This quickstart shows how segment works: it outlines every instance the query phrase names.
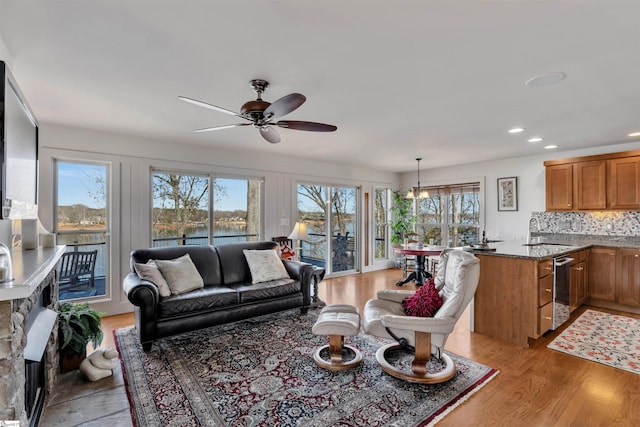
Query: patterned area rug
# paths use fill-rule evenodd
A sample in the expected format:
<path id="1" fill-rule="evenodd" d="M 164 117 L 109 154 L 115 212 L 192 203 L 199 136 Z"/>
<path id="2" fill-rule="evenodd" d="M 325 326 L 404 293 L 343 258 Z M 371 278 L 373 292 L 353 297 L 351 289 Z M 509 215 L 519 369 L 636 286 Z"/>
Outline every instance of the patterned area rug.
<path id="1" fill-rule="evenodd" d="M 345 342 L 361 350 L 364 362 L 358 367 L 350 370 L 331 372 L 318 367 L 313 360 L 314 349 L 327 343 L 327 338 L 310 333 L 319 311 L 313 310 L 302 316 L 298 310 L 292 310 L 166 338 L 155 342 L 151 351 L 145 354 L 137 341 L 134 327 L 114 331 L 123 369 L 134 424 L 138 426 L 409 426 L 432 425 L 478 390 L 497 374 L 496 370 L 450 353 L 457 366 L 457 374 L 452 380 L 438 385 L 423 385 L 404 382 L 385 374 L 375 362 L 375 351 L 384 341 L 365 335 L 345 338 Z"/>
<path id="2" fill-rule="evenodd" d="M 634 373 L 640 375 L 640 320 L 623 316 L 610 314 L 591 310 L 587 310 L 547 346 L 549 348 Z"/>

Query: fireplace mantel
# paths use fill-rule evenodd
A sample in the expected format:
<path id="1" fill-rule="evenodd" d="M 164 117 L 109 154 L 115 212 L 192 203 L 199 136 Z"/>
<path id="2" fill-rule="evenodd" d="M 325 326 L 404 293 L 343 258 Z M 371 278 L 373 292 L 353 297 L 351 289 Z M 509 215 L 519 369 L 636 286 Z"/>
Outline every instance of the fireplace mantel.
<path id="1" fill-rule="evenodd" d="M 12 273 L 15 280 L 0 285 L 0 425 L 4 425 L 4 421 L 17 421 L 21 427 L 37 424 L 41 409 L 45 404 L 46 396 L 52 391 L 58 377 L 58 337 L 55 312 L 58 300 L 58 286 L 56 265 L 67 247 L 63 246 L 21 251 L 12 251 Z M 42 328 L 41 316 L 44 312 L 45 331 L 32 330 Z M 43 332 L 49 334 L 43 338 L 39 334 Z M 29 361 L 25 357 L 25 352 L 29 353 Z M 42 358 L 38 362 L 32 359 Z M 45 345 L 44 352 L 41 345 Z"/>
<path id="2" fill-rule="evenodd" d="M 0 301 L 5 301 L 29 297 L 48 275 L 51 270 L 55 268 L 58 261 L 65 251 L 66 246 L 61 245 L 51 248 L 40 248 L 32 250 L 16 250 L 12 251 L 12 267 L 14 279 L 12 282 L 0 284 Z"/>

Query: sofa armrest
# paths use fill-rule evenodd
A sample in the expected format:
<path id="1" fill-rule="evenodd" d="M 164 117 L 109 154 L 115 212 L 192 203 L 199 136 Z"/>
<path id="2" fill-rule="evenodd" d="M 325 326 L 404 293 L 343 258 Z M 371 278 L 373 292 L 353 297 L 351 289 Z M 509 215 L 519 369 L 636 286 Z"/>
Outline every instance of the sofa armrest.
<path id="1" fill-rule="evenodd" d="M 303 295 L 303 305 L 307 306 L 311 304 L 311 289 L 313 273 L 313 266 L 308 263 L 290 260 L 282 260 L 285 267 L 291 278 L 299 281 Z"/>
<path id="2" fill-rule="evenodd" d="M 283 259 L 282 261 L 291 279 L 300 280 L 301 270 L 303 266 L 304 266 L 309 264 L 301 262 L 296 261 Z"/>
<path id="3" fill-rule="evenodd" d="M 135 307 L 134 314 L 137 332 L 140 342 L 146 351 L 150 349 L 150 345 L 156 337 L 157 326 L 158 306 L 160 299 L 159 292 L 155 284 L 141 278 L 135 273 L 131 272 L 123 279 L 123 288 L 129 300 Z"/>
<path id="4" fill-rule="evenodd" d="M 155 308 L 158 305 L 160 297 L 158 289 L 156 285 L 139 277 L 136 273 L 131 272 L 123 279 L 123 288 L 130 302 L 136 306 L 140 307 L 143 306 L 150 306 Z"/>

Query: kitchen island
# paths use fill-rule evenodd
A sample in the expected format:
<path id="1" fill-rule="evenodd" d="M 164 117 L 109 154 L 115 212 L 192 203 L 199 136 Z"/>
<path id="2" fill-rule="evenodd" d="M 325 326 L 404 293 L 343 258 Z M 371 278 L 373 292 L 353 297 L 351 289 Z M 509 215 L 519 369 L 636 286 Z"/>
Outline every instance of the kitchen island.
<path id="1" fill-rule="evenodd" d="M 620 309 L 627 307 L 634 311 L 628 303 L 637 299 L 640 308 L 640 275 L 634 274 L 640 265 L 640 242 L 635 238 L 614 238 L 574 235 L 570 236 L 542 235 L 537 237 L 539 243 L 526 246 L 527 242 L 515 240 L 490 244 L 491 251 L 471 251 L 480 259 L 481 273 L 473 308 L 473 326 L 475 332 L 524 346 L 528 346 L 552 327 L 553 313 L 554 266 L 553 259 L 564 255 L 573 258 L 570 271 L 571 301 L 570 307 L 571 311 L 585 302 L 598 306 Z M 595 251 L 593 267 L 589 267 L 591 251 Z M 589 276 L 599 277 L 593 283 L 589 283 Z M 603 263 L 601 253 L 610 257 Z M 605 284 L 601 277 L 608 278 Z"/>

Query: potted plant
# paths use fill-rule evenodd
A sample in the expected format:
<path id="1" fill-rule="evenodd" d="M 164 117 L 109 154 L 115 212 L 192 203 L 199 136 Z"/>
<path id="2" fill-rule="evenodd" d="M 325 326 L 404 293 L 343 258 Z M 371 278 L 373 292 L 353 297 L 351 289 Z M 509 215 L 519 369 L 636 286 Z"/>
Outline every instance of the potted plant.
<path id="1" fill-rule="evenodd" d="M 58 312 L 59 326 L 59 341 L 61 357 L 60 360 L 61 372 L 66 372 L 77 368 L 82 361 L 86 356 L 86 347 L 90 341 L 95 351 L 100 345 L 103 338 L 103 333 L 101 327 L 101 317 L 105 314 L 95 310 L 87 303 L 75 303 L 63 302 L 59 304 Z"/>
<path id="2" fill-rule="evenodd" d="M 413 225 L 417 219 L 412 214 L 412 209 L 413 200 L 404 196 L 397 190 L 392 192 L 392 205 L 391 209 L 392 217 L 390 223 L 390 228 L 392 232 L 391 237 L 391 242 L 395 245 L 402 244 L 406 234 L 413 231 Z"/>

